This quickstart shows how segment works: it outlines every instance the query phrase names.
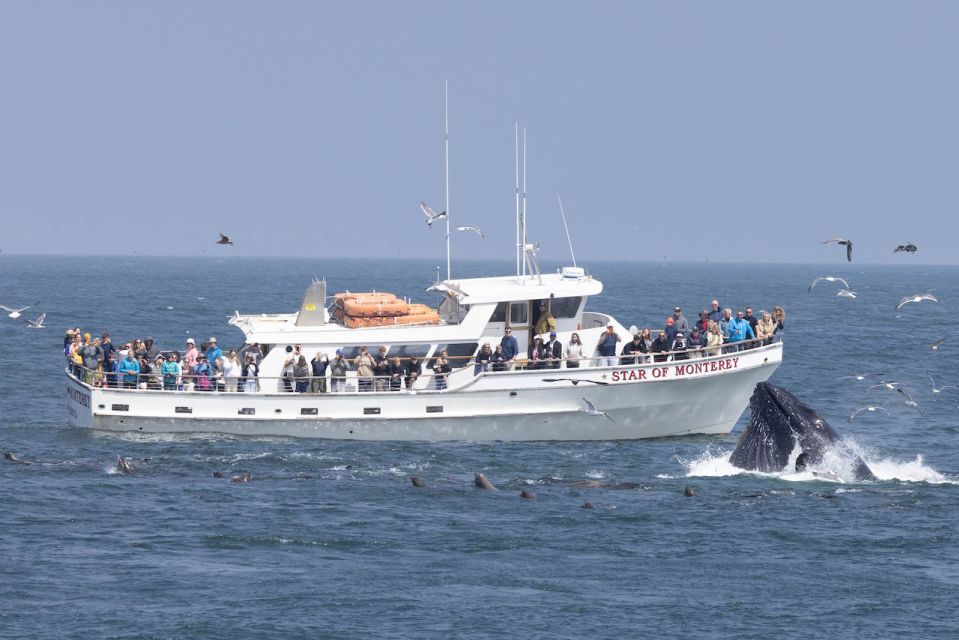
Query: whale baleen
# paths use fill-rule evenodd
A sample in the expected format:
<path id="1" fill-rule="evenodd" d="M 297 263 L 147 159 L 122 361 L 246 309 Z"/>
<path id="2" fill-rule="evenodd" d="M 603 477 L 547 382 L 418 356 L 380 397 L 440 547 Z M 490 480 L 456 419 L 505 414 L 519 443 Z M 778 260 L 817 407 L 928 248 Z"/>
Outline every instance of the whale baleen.
<path id="1" fill-rule="evenodd" d="M 813 410 L 786 389 L 761 381 L 756 386 L 750 401 L 751 419 L 741 436 L 729 460 L 734 466 L 751 471 L 776 472 L 784 470 L 794 448 L 799 447 L 804 465 L 815 466 L 821 462 L 826 451 L 831 448 L 840 447 L 853 459 L 853 473 L 857 480 L 876 478 L 861 458 L 848 449 L 838 432 Z"/>

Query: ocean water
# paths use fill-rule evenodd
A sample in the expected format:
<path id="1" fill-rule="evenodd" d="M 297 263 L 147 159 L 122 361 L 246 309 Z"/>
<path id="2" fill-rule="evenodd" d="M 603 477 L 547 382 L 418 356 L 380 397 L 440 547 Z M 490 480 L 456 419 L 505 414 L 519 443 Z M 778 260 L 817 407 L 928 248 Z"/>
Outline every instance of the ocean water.
<path id="1" fill-rule="evenodd" d="M 805 638 L 958 637 L 959 395 L 953 388 L 933 395 L 927 373 L 940 385 L 957 384 L 959 268 L 902 266 L 591 263 L 588 269 L 606 284 L 589 308 L 614 313 L 625 325 L 658 326 L 678 303 L 690 319 L 715 296 L 727 307 L 786 308 L 785 362 L 772 378 L 814 407 L 860 451 L 879 479 L 871 482 L 826 481 L 809 473 L 756 474 L 738 471 L 726 462 L 743 423 L 729 436 L 629 442 L 499 443 L 375 443 L 259 438 L 114 435 L 68 428 L 59 355 L 65 328 L 76 325 L 121 340 L 152 335 L 162 347 L 179 346 L 187 335 L 237 346 L 242 336 L 224 321 L 234 312 L 295 311 L 312 276 L 327 276 L 331 291 L 379 288 L 431 302 L 424 290 L 435 276 L 435 263 L 326 260 L 27 257 L 1 256 L 0 304 L 22 306 L 38 300 L 50 328 L 38 331 L 0 315 L 0 447 L 34 464 L 0 463 L 0 638 L 504 638 Z M 906 405 L 901 395 L 840 377 L 868 371 L 904 383 L 923 412 Z M 807 293 L 810 280 L 823 274 L 845 275 L 859 297 L 840 299 L 828 282 Z M 508 274 L 510 264 L 454 263 L 454 275 Z M 892 309 L 902 296 L 929 290 L 942 300 Z M 881 404 L 891 415 L 862 414 L 849 423 L 849 413 L 865 404 Z M 501 491 L 480 491 L 471 484 L 474 472 L 483 472 Z M 638 483 L 633 489 L 586 488 L 573 482 Z M 214 471 L 254 476 L 243 485 L 212 477 Z M 115 473 L 117 454 L 133 460 L 134 475 Z M 411 487 L 411 474 L 425 479 L 426 488 Z M 536 500 L 520 499 L 523 488 L 535 492 Z M 926 345 L 946 336 L 938 352 Z"/>

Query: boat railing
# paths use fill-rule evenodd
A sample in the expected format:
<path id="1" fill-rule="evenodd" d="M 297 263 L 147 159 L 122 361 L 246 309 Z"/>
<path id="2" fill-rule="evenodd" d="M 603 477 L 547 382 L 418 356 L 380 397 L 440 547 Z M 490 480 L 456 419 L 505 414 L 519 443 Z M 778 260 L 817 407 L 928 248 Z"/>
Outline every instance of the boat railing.
<path id="1" fill-rule="evenodd" d="M 535 361 L 524 358 L 506 363 L 477 363 L 474 355 L 448 359 L 462 363 L 447 374 L 427 370 L 425 361 L 423 372 L 414 377 L 404 374 L 386 376 L 359 376 L 355 370 L 349 371 L 346 378 L 334 378 L 328 373 L 323 377 L 288 377 L 258 376 L 254 378 L 209 376 L 186 373 L 179 376 L 163 376 L 161 372 L 141 374 L 94 370 L 69 362 L 66 371 L 72 377 L 85 385 L 118 391 L 193 392 L 216 393 L 253 393 L 268 394 L 288 392 L 317 393 L 341 393 L 438 391 L 465 386 L 477 375 L 513 374 L 564 368 L 590 369 L 640 365 L 710 358 L 756 349 L 781 342 L 782 334 L 771 337 L 677 351 L 612 356 L 608 358 L 593 356 L 575 359 L 564 358 L 559 360 L 546 359 Z"/>

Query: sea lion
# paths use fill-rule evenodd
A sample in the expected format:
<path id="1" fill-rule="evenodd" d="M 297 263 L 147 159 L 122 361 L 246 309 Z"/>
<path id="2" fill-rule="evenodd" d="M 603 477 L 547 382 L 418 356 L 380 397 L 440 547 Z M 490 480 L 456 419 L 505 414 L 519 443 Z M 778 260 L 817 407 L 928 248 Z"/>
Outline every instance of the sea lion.
<path id="1" fill-rule="evenodd" d="M 533 492 L 526 490 L 522 490 L 520 493 L 520 497 L 524 499 L 532 500 L 536 500 L 536 496 Z"/>
<path id="2" fill-rule="evenodd" d="M 3 454 L 5 459 L 15 463 L 28 465 L 32 464 L 32 462 L 19 458 L 15 453 L 8 451 Z"/>
<path id="3" fill-rule="evenodd" d="M 410 478 L 410 479 L 413 486 L 419 488 L 425 487 L 426 485 L 425 481 L 418 477 L 414 476 Z"/>
<path id="4" fill-rule="evenodd" d="M 225 474 L 223 472 L 219 471 L 215 471 L 212 473 L 212 477 L 221 479 L 225 478 Z"/>
<path id="5" fill-rule="evenodd" d="M 588 501 L 585 501 L 581 506 L 582 509 L 594 509 L 594 507 L 592 503 Z"/>
<path id="6" fill-rule="evenodd" d="M 696 494 L 695 490 L 690 485 L 686 485 L 684 489 L 684 496 L 687 497 L 694 497 Z"/>
<path id="7" fill-rule="evenodd" d="M 126 474 L 134 474 L 134 467 L 129 463 L 121 456 L 117 455 L 117 463 L 116 470 L 121 473 Z"/>
<path id="8" fill-rule="evenodd" d="M 486 478 L 482 473 L 476 472 L 474 478 L 474 483 L 476 487 L 492 491 L 498 491 L 497 487 Z"/>
<path id="9" fill-rule="evenodd" d="M 231 483 L 243 483 L 250 482 L 253 478 L 251 472 L 244 472 L 232 477 L 230 480 Z"/>

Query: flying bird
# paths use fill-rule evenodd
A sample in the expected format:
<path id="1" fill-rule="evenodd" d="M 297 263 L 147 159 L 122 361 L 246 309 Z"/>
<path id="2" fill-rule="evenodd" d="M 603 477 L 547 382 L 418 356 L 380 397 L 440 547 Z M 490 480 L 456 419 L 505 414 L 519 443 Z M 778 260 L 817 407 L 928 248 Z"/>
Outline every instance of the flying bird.
<path id="1" fill-rule="evenodd" d="M 921 416 L 924 415 L 921 409 L 918 404 L 908 392 L 901 388 L 895 390 L 906 398 L 905 404 L 914 407 L 918 411 Z"/>
<path id="2" fill-rule="evenodd" d="M 479 227 L 473 226 L 461 226 L 453 228 L 457 231 L 466 232 L 473 232 L 480 236 L 480 237 L 485 238 L 485 234 Z"/>
<path id="3" fill-rule="evenodd" d="M 22 312 L 38 304 L 38 302 L 21 308 L 11 308 L 0 304 L 0 309 L 2 309 L 9 312 L 8 317 L 15 319 L 20 317 Z"/>
<path id="4" fill-rule="evenodd" d="M 945 342 L 947 338 L 940 338 L 933 343 L 928 346 L 932 350 L 937 351 L 941 345 Z"/>
<path id="5" fill-rule="evenodd" d="M 884 388 L 890 390 L 897 390 L 897 388 L 901 383 L 897 381 L 881 381 L 876 384 L 869 387 L 871 389 Z"/>
<path id="6" fill-rule="evenodd" d="M 46 317 L 46 313 L 42 313 L 33 320 L 28 319 L 24 319 L 24 321 L 28 326 L 28 328 L 45 328 L 43 323 L 44 323 Z"/>
<path id="7" fill-rule="evenodd" d="M 594 404 L 585 398 L 582 398 L 586 406 L 583 410 L 587 415 L 594 416 L 603 416 L 611 421 L 616 422 L 606 412 L 600 411 L 596 408 Z"/>
<path id="8" fill-rule="evenodd" d="M 838 379 L 854 379 L 858 381 L 861 381 L 868 377 L 875 376 L 884 376 L 886 373 L 867 373 L 863 374 L 857 374 L 849 376 L 843 376 Z"/>
<path id="9" fill-rule="evenodd" d="M 220 238 L 215 244 L 226 245 L 232 245 L 234 244 L 230 237 L 224 234 L 220 233 L 219 232 Z"/>
<path id="10" fill-rule="evenodd" d="M 897 310 L 910 303 L 917 303 L 926 300 L 939 303 L 939 300 L 934 295 L 927 293 L 922 294 L 918 294 L 911 296 L 907 296 L 902 298 L 895 308 Z"/>
<path id="11" fill-rule="evenodd" d="M 893 253 L 904 252 L 915 253 L 918 248 L 916 244 L 909 242 L 911 243 L 901 244 L 896 246 Z"/>
<path id="12" fill-rule="evenodd" d="M 421 209 L 426 217 L 427 224 L 431 228 L 433 223 L 439 220 L 447 217 L 447 212 L 444 211 L 437 213 L 430 207 L 425 202 L 421 201 L 420 205 Z"/>
<path id="13" fill-rule="evenodd" d="M 838 291 L 837 291 L 836 295 L 839 297 L 854 298 L 858 297 L 857 296 L 856 292 L 848 289 L 843 289 Z"/>
<path id="14" fill-rule="evenodd" d="M 932 394 L 938 394 L 944 390 L 949 389 L 955 389 L 959 387 L 952 385 L 945 385 L 941 387 L 937 387 L 934 379 L 931 374 L 926 373 L 932 383 Z"/>
<path id="15" fill-rule="evenodd" d="M 834 282 L 838 282 L 842 283 L 844 287 L 848 290 L 850 288 L 848 282 L 844 279 L 840 277 L 834 276 L 820 276 L 815 278 L 809 286 L 807 291 L 811 291 L 819 282 L 823 281 Z"/>
<path id="16" fill-rule="evenodd" d="M 851 262 L 853 244 L 851 240 L 835 237 L 823 242 L 823 244 L 830 243 L 835 243 L 841 245 L 845 245 L 846 249 L 847 261 Z"/>
<path id="17" fill-rule="evenodd" d="M 560 378 L 546 378 L 542 380 L 545 382 L 552 382 L 567 381 L 571 382 L 575 386 L 582 382 L 586 382 L 598 385 L 606 385 L 610 384 L 607 382 L 585 379 Z"/>
<path id="18" fill-rule="evenodd" d="M 850 422 L 860 413 L 864 411 L 873 412 L 880 411 L 888 416 L 889 414 L 883 407 L 875 405 L 866 406 L 860 407 L 853 411 L 847 420 Z"/>

